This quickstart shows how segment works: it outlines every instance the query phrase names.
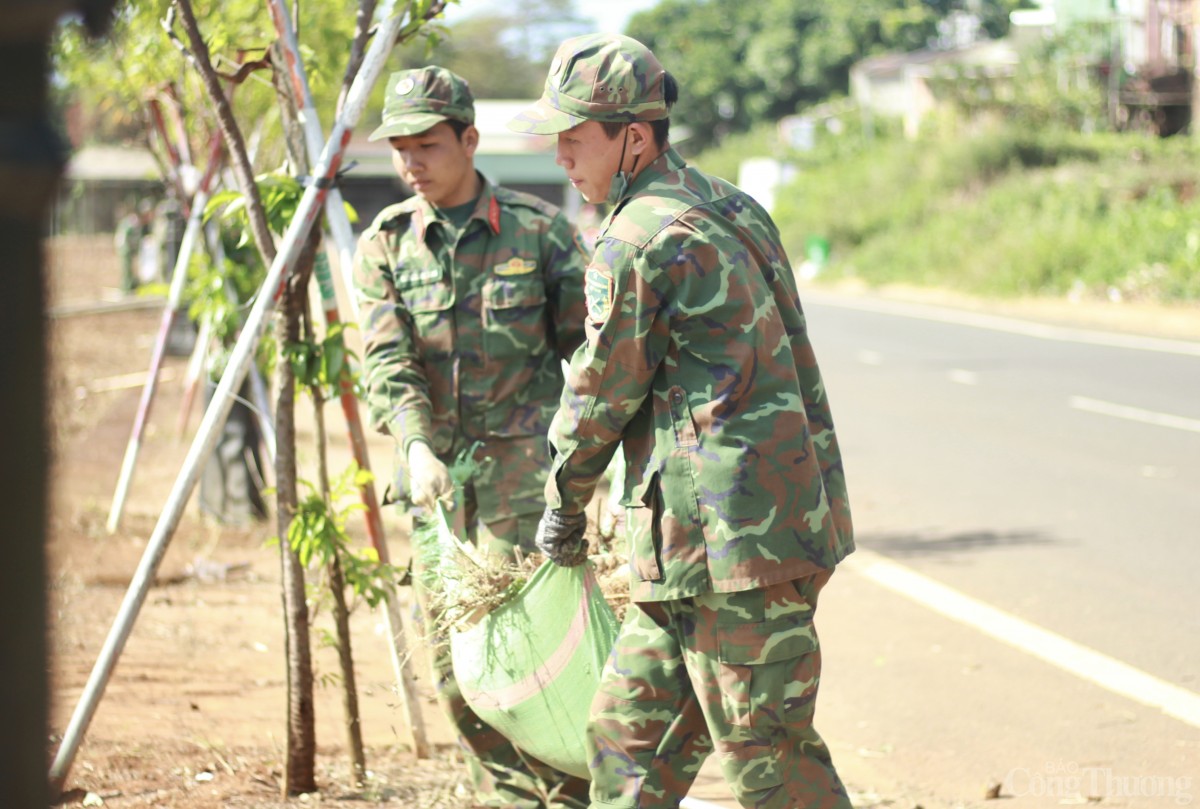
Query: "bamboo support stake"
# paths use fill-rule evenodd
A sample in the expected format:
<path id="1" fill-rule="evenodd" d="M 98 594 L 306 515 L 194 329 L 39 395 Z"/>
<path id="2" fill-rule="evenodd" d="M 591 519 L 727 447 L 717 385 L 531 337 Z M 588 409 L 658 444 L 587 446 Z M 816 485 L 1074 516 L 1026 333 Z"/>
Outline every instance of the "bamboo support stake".
<path id="1" fill-rule="evenodd" d="M 204 209 L 220 162 L 221 140 L 215 135 L 205 174 L 191 202 L 190 214 L 174 268 L 168 295 L 151 357 L 150 367 L 124 456 L 106 525 L 107 533 L 112 534 L 117 531 L 132 481 L 145 428 L 148 421 L 171 328 L 180 309 L 191 256 L 201 229 Z"/>
<path id="2" fill-rule="evenodd" d="M 385 614 L 393 669 L 405 719 L 410 731 L 414 753 L 419 758 L 428 758 L 430 750 L 397 596 L 394 582 L 383 582 L 385 593 Z M 269 7 L 283 47 L 304 133 L 310 164 L 315 164 L 323 138 L 321 128 L 303 66 L 294 27 L 285 0 L 270 0 Z M 339 384 L 339 397 L 354 457 L 360 469 L 370 470 L 367 445 L 358 405 L 348 374 L 344 372 Z M 326 201 L 326 216 L 339 251 L 339 265 L 347 268 L 353 253 L 353 238 L 339 192 L 333 187 Z M 365 509 L 368 535 L 381 563 L 388 564 L 390 559 L 381 513 L 373 482 L 368 481 L 359 490 Z M 314 270 L 327 326 L 332 327 L 340 322 L 336 293 L 326 254 L 317 254 Z M 347 290 L 352 293 L 354 287 L 347 285 Z"/>
<path id="3" fill-rule="evenodd" d="M 218 431 L 229 413 L 234 396 L 246 374 L 268 315 L 318 216 L 329 185 L 336 176 L 354 125 L 360 119 L 371 89 L 385 67 L 388 56 L 412 4 L 411 0 L 398 14 L 395 0 L 385 0 L 382 20 L 337 121 L 312 173 L 319 179 L 305 191 L 229 359 L 229 363 L 203 419 L 124 598 L 116 618 L 69 723 L 49 771 L 50 792 L 56 797 L 60 795 L 70 768 L 114 668 L 198 478 L 202 461 L 210 454 L 219 436 Z"/>

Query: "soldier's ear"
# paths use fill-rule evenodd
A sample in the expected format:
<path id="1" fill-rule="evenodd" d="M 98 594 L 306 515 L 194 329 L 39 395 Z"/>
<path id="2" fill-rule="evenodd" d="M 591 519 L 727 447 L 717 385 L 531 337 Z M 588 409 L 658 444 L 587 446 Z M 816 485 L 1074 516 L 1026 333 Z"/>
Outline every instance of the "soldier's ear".
<path id="1" fill-rule="evenodd" d="M 461 137 L 461 142 L 469 157 L 473 156 L 479 144 L 479 131 L 473 124 L 464 130 Z"/>
<path id="2" fill-rule="evenodd" d="M 651 126 L 645 122 L 634 122 L 628 125 L 629 133 L 629 151 L 634 155 L 640 155 L 650 151 L 654 144 L 653 132 Z"/>

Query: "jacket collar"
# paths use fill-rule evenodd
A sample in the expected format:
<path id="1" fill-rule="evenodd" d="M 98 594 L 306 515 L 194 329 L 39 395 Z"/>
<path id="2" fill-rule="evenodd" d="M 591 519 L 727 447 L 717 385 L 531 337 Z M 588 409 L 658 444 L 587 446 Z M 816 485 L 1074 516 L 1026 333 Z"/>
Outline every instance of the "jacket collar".
<path id="1" fill-rule="evenodd" d="M 496 189 L 479 171 L 475 172 L 481 181 L 481 190 L 474 209 L 468 221 L 479 219 L 485 222 L 487 227 L 497 236 L 500 232 L 500 215 L 499 202 L 496 196 Z M 422 197 L 417 195 L 412 198 L 414 207 L 413 222 L 416 237 L 424 244 L 429 227 L 436 222 L 446 223 L 445 218 L 439 214 L 438 210 Z"/>
<path id="2" fill-rule="evenodd" d="M 668 175 L 686 167 L 686 161 L 670 146 L 649 164 L 631 182 L 625 198 L 634 196 L 643 191 L 650 185 Z"/>
<path id="3" fill-rule="evenodd" d="M 631 182 L 625 195 L 612 209 L 600 227 L 600 232 L 604 233 L 618 212 L 624 207 L 625 203 L 668 175 L 678 171 L 686 167 L 686 162 L 672 147 L 668 147 L 665 151 L 648 164 Z"/>

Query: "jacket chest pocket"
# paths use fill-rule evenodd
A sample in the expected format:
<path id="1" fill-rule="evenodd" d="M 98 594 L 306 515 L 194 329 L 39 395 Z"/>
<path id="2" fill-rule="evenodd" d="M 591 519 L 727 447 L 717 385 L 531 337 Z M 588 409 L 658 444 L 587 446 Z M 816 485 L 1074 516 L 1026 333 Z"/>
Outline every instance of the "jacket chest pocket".
<path id="1" fill-rule="evenodd" d="M 524 357 L 545 353 L 547 349 L 547 302 L 545 290 L 539 273 L 532 277 L 518 278 L 491 277 L 485 283 L 481 291 L 483 307 L 483 340 L 485 352 L 491 358 Z"/>
<path id="2" fill-rule="evenodd" d="M 400 299 L 412 319 L 417 342 L 424 356 L 452 353 L 454 347 L 454 333 L 452 311 L 455 299 L 453 287 L 445 281 L 442 270 L 436 267 L 397 271 L 394 282 Z"/>

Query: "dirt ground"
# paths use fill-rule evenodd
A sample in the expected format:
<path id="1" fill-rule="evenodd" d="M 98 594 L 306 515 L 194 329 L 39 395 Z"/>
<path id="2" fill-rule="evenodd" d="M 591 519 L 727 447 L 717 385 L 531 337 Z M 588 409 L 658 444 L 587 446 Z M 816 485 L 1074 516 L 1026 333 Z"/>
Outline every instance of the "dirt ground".
<path id="1" fill-rule="evenodd" d="M 247 529 L 222 528 L 201 517 L 194 492 L 76 756 L 66 784 L 65 805 L 205 807 L 273 807 L 287 805 L 279 797 L 286 728 L 286 676 L 278 549 L 267 542 L 276 533 L 273 520 Z M 87 313 L 122 299 L 115 289 L 119 274 L 109 238 L 61 238 L 48 247 L 47 277 L 50 318 L 53 459 L 48 540 L 51 700 L 49 754 L 54 756 L 181 467 L 200 418 L 200 403 L 193 406 L 185 436 L 178 431 L 188 357 L 166 356 L 120 528 L 110 537 L 105 525 L 162 315 L 162 304 Z M 369 778 L 365 788 L 352 787 L 335 653 L 319 639 L 333 625 L 325 608 L 314 619 L 313 651 L 319 684 L 316 695 L 319 794 L 306 796 L 306 804 L 351 800 L 407 807 L 450 808 L 468 805 L 449 734 L 433 699 L 424 658 L 412 660 L 422 693 L 420 707 L 435 755 L 416 760 L 395 687 L 382 616 L 361 605 L 353 614 L 353 647 Z M 337 405 L 329 407 L 332 469 L 344 469 L 350 458 Z M 385 516 L 392 562 L 406 564 L 409 554 L 403 527 L 390 512 Z M 371 440 L 373 466 L 386 473 L 391 463 L 386 442 Z M 302 477 L 315 480 L 315 451 L 302 449 Z M 349 529 L 358 542 L 367 544 L 361 519 L 352 518 Z M 311 429 L 301 432 L 301 447 L 314 447 Z M 401 588 L 406 617 L 411 591 Z"/>
<path id="2" fill-rule="evenodd" d="M 279 798 L 286 720 L 286 677 L 278 550 L 267 541 L 276 533 L 273 521 L 247 529 L 223 528 L 201 518 L 194 493 L 75 759 L 64 804 L 89 806 L 250 807 L 296 806 Z M 53 460 L 48 544 L 51 704 L 49 754 L 54 755 L 176 478 L 200 418 L 197 404 L 182 438 L 178 429 L 187 357 L 167 356 L 120 529 L 108 536 L 105 523 L 161 318 L 161 300 L 124 307 L 115 288 L 119 274 L 108 237 L 63 238 L 49 245 L 47 278 L 50 310 Z M 318 793 L 304 798 L 308 805 L 352 801 L 420 809 L 452 809 L 469 805 L 447 727 L 437 709 L 420 652 L 412 662 L 422 692 L 420 706 L 435 753 L 430 759 L 416 760 L 395 688 L 382 616 L 361 605 L 353 615 L 353 643 L 369 778 L 364 788 L 352 785 L 335 655 L 318 637 L 332 628 L 327 609 L 316 614 L 313 646 L 317 676 Z M 1200 338 L 1200 310 L 1011 302 L 1002 308 L 902 291 L 897 296 L 1010 314 L 1173 337 Z M 331 468 L 343 469 L 350 458 L 337 406 L 326 408 L 331 437 Z M 404 565 L 409 557 L 404 527 L 390 510 L 385 515 L 392 561 Z M 387 439 L 371 439 L 373 467 L 386 474 L 391 464 Z M 301 477 L 313 478 L 313 450 L 303 451 Z M 350 532 L 365 545 L 362 522 L 352 518 Z M 312 430 L 304 429 L 300 446 L 313 448 Z M 402 587 L 403 611 L 408 616 L 411 591 Z"/>

